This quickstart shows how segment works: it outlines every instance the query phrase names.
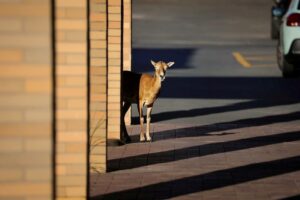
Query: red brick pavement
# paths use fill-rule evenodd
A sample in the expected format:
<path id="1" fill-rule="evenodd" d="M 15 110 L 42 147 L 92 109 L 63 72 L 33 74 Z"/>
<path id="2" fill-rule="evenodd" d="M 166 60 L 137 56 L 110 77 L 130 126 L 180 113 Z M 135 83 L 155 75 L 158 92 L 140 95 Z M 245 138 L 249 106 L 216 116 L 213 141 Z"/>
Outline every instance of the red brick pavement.
<path id="1" fill-rule="evenodd" d="M 197 126 L 166 124 L 152 124 L 152 134 L 154 141 L 150 143 L 138 143 L 139 126 L 130 126 L 128 129 L 133 139 L 132 143 L 122 146 L 108 148 L 108 162 L 109 172 L 105 174 L 91 174 L 90 191 L 91 199 L 211 199 L 279 199 L 291 197 L 295 199 L 300 198 L 300 124 L 287 122 L 273 124 L 269 122 L 249 125 L 239 124 L 218 124 L 210 126 Z"/>

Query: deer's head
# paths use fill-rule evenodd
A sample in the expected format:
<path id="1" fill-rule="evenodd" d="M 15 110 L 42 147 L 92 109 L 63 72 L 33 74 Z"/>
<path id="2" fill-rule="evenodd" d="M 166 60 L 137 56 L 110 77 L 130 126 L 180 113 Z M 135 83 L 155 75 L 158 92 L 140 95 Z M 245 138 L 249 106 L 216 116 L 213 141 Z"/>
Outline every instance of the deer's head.
<path id="1" fill-rule="evenodd" d="M 175 62 L 170 62 L 166 63 L 162 61 L 155 62 L 151 60 L 151 64 L 153 65 L 155 69 L 155 73 L 157 77 L 159 77 L 161 81 L 165 81 L 164 80 L 166 76 L 166 73 L 167 69 L 171 67 L 171 66 L 175 64 Z"/>

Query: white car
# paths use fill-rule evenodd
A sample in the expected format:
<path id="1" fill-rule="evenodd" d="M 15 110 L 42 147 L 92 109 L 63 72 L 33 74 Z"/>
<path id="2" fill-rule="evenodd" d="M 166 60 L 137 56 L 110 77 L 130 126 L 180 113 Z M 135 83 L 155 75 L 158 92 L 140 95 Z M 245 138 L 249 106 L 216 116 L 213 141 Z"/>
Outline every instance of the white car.
<path id="1" fill-rule="evenodd" d="M 283 77 L 290 77 L 295 76 L 297 72 L 300 67 L 300 0 L 292 0 L 286 13 L 283 17 L 280 27 L 280 32 L 278 45 L 277 50 L 277 59 L 280 70 L 281 69 Z"/>

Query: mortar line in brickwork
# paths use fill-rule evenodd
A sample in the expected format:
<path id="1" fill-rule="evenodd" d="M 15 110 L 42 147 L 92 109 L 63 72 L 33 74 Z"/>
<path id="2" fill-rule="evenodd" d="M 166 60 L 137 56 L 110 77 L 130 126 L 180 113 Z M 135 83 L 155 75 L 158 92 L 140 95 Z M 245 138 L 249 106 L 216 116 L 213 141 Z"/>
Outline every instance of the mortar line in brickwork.
<path id="1" fill-rule="evenodd" d="M 122 85 L 121 86 L 122 80 L 122 74 L 124 63 L 123 59 L 124 59 L 123 53 L 124 53 L 124 21 L 124 0 L 121 0 L 121 31 L 120 29 L 121 34 L 120 38 L 121 40 L 120 45 L 121 43 L 120 54 L 120 106 L 119 104 L 121 113 L 122 111 L 122 105 L 123 101 L 122 96 L 122 89 L 121 91 Z M 122 127 L 121 124 L 123 123 L 120 123 L 120 128 L 119 126 L 120 134 L 120 140 L 121 138 Z M 121 122 L 121 114 L 119 117 Z"/>
<path id="2" fill-rule="evenodd" d="M 86 11 L 87 30 L 86 35 L 87 54 L 86 58 L 87 68 L 87 91 L 86 89 L 87 95 L 87 127 L 87 137 L 86 158 L 86 183 L 86 193 L 87 199 L 89 198 L 90 178 L 90 91 L 91 93 L 90 86 L 90 49 L 91 51 L 90 44 L 90 0 L 87 0 Z"/>
<path id="3" fill-rule="evenodd" d="M 56 197 L 56 146 L 56 41 L 55 20 L 55 16 L 56 7 L 55 0 L 51 0 L 50 11 L 50 17 L 51 43 L 51 50 L 52 64 L 51 62 L 52 70 L 52 145 L 52 173 L 52 199 L 54 200 Z"/>
<path id="4" fill-rule="evenodd" d="M 106 131 L 105 135 L 106 141 L 105 149 L 106 147 L 105 154 L 105 172 L 107 172 L 107 166 L 108 148 L 107 142 L 108 136 L 108 65 L 109 61 L 108 59 L 109 47 L 109 43 L 108 39 L 109 35 L 108 33 L 109 23 L 109 10 L 108 12 L 109 7 L 108 0 L 106 0 L 106 78 L 106 98 L 106 122 L 105 120 L 106 126 Z"/>

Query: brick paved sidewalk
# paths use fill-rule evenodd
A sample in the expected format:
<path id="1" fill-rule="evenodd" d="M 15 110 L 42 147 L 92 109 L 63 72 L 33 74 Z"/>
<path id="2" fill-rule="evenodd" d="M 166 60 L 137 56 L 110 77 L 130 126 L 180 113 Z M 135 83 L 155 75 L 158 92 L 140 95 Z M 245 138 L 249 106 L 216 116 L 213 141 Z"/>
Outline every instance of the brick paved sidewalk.
<path id="1" fill-rule="evenodd" d="M 152 124 L 153 143 L 138 143 L 139 126 L 130 126 L 128 129 L 132 136 L 133 142 L 127 145 L 108 148 L 108 162 L 109 172 L 105 174 L 92 174 L 90 186 L 91 199 L 199 199 L 265 199 L 300 198 L 300 127 L 299 123 L 266 123 L 260 123 L 250 125 L 241 124 L 218 124 L 210 126 L 197 126 L 166 124 Z"/>

